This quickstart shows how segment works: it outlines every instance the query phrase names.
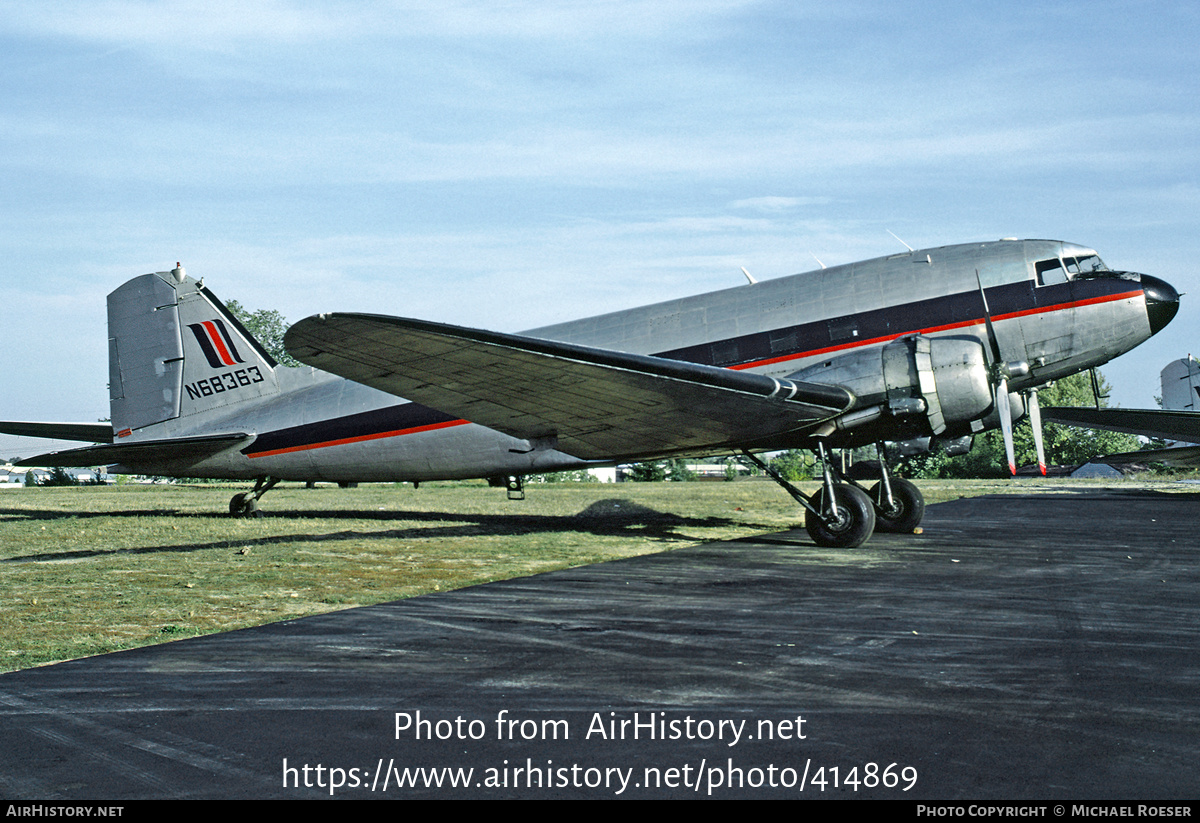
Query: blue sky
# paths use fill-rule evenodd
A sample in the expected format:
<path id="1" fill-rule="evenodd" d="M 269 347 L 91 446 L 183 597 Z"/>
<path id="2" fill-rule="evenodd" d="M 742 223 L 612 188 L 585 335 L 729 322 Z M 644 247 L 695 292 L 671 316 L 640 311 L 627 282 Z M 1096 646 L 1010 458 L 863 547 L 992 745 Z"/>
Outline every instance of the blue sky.
<path id="1" fill-rule="evenodd" d="M 889 230 L 917 247 L 1013 236 L 1063 239 L 1095 247 L 1112 267 L 1156 274 L 1188 293 L 1177 319 L 1158 337 L 1104 369 L 1122 406 L 1152 406 L 1162 365 L 1194 349 L 1200 300 L 1198 51 L 1200 6 L 1192 2 L 671 2 L 221 2 L 63 2 L 47 5 L 0 1 L 0 319 L 5 330 L 0 418 L 87 421 L 107 416 L 105 295 L 129 278 L 181 262 L 220 296 L 297 319 L 321 311 L 374 311 L 511 331 L 741 283 L 740 265 L 763 279 L 860 259 L 899 250 Z M 0 456 L 29 455 L 46 443 L 0 437 Z"/>

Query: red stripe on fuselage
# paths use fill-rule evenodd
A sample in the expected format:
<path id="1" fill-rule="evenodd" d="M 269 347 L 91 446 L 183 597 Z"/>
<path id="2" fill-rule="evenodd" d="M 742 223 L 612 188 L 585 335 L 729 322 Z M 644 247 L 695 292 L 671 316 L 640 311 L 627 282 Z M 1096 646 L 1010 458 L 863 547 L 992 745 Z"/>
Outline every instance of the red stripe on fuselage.
<path id="1" fill-rule="evenodd" d="M 321 448 L 330 447 L 430 431 L 467 424 L 471 421 L 458 419 L 450 421 L 409 428 L 350 437 L 282 448 L 260 452 L 247 454 L 247 458 L 255 458 L 280 455 Z"/>

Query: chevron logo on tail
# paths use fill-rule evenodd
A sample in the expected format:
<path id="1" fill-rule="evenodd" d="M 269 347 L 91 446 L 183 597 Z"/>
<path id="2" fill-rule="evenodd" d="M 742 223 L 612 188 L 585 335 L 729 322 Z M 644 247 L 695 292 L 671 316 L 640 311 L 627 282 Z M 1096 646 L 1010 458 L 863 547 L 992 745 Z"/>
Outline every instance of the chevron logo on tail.
<path id="1" fill-rule="evenodd" d="M 206 357 L 211 367 L 215 369 L 225 366 L 231 366 L 245 362 L 238 352 L 228 331 L 220 319 L 214 319 L 188 325 Z"/>

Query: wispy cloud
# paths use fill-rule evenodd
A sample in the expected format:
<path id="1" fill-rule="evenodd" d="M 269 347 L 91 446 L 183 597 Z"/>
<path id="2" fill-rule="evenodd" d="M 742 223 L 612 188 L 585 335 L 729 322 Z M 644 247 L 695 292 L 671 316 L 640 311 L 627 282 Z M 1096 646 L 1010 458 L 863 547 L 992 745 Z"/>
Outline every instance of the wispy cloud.
<path id="1" fill-rule="evenodd" d="M 748 209 L 762 212 L 773 213 L 785 212 L 805 206 L 816 205 L 826 205 L 831 202 L 831 198 L 825 197 L 796 197 L 774 196 L 762 196 L 758 197 L 741 199 L 733 201 L 729 204 L 732 209 Z"/>
<path id="2" fill-rule="evenodd" d="M 38 7 L 18 2 L 0 3 L 0 31 L 41 38 L 66 38 L 80 42 L 132 44 L 173 44 L 177 49 L 180 60 L 186 60 L 189 53 L 238 44 L 267 43 L 294 43 L 329 38 L 352 29 L 348 24 L 357 18 L 350 4 L 341 8 L 273 0 L 246 4 L 231 0 L 152 2 L 133 0 L 102 0 L 79 2 L 64 2 Z"/>

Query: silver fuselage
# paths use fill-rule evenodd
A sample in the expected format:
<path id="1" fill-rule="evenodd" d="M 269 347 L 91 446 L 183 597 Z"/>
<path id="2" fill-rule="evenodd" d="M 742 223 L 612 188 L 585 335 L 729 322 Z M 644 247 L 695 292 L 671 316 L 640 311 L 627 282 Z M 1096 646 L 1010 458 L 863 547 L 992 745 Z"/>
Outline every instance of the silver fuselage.
<path id="1" fill-rule="evenodd" d="M 1071 272 L 1072 262 L 1097 258 L 1094 251 L 1058 241 L 1002 241 L 917 250 L 529 330 L 527 336 L 638 354 L 645 354 L 783 377 L 801 374 L 809 381 L 824 368 L 856 396 L 859 408 L 879 401 L 850 365 L 897 340 L 911 336 L 973 338 L 985 351 L 988 364 L 995 359 L 986 326 L 984 294 L 1003 361 L 1027 363 L 1028 372 L 1013 377 L 1008 385 L 1014 393 L 1104 363 L 1144 341 L 1155 331 L 1142 275 L 1106 271 Z M 196 476 L 350 481 L 425 480 L 535 473 L 595 465 L 552 449 L 531 451 L 512 437 L 309 367 L 272 369 L 258 398 L 190 411 L 186 392 L 177 417 L 127 431 L 130 441 L 221 432 L 246 432 L 255 436 L 247 446 L 198 461 L 153 467 L 154 473 Z M 215 379 L 202 371 L 207 367 L 186 338 L 184 388 Z M 871 439 L 900 439 L 914 435 L 913 424 L 890 427 L 886 417 L 864 430 Z M 811 445 L 793 436 L 775 447 Z M 981 416 L 969 431 L 996 425 Z"/>

